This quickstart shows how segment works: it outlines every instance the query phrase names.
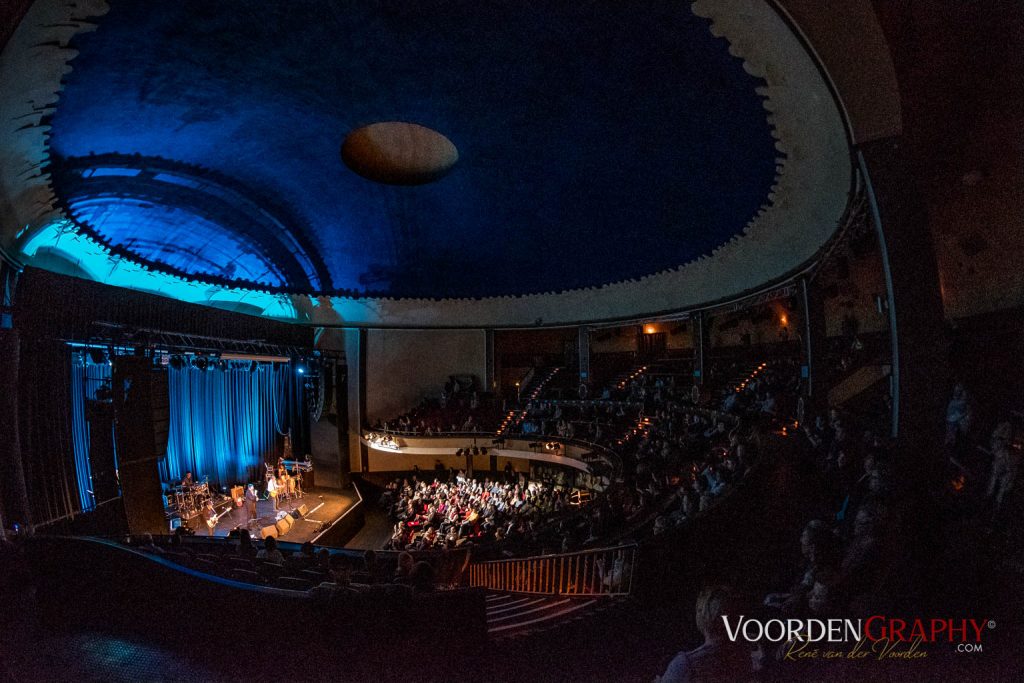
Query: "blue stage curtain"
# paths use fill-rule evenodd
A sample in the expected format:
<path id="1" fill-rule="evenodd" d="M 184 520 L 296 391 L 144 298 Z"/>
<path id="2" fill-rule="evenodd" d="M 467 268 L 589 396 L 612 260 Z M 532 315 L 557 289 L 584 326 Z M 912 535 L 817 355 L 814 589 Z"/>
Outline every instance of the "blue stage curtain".
<path id="1" fill-rule="evenodd" d="M 97 364 L 88 361 L 88 355 L 75 351 L 71 357 L 72 437 L 77 487 L 82 511 L 94 510 L 96 502 L 92 492 L 92 478 L 90 460 L 90 426 L 86 417 L 86 401 L 94 399 L 97 391 L 104 383 L 109 383 L 111 379 L 111 366 L 105 362 Z"/>
<path id="2" fill-rule="evenodd" d="M 193 367 L 168 370 L 170 411 L 167 456 L 161 465 L 161 476 L 165 482 L 179 482 L 185 472 L 192 471 L 194 479 L 201 481 L 207 476 L 211 485 L 219 488 L 262 478 L 264 461 L 276 461 L 277 443 L 277 405 L 287 386 L 288 368 L 266 363 L 251 371 L 247 363 L 243 366 L 234 363 L 224 370 L 212 366 L 204 371 Z"/>

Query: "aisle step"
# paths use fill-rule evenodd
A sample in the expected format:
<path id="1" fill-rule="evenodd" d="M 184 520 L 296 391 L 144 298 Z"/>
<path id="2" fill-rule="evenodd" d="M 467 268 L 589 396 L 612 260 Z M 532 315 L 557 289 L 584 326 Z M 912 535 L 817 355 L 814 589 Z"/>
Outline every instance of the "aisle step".
<path id="1" fill-rule="evenodd" d="M 577 597 L 491 593 L 486 596 L 488 632 L 491 637 L 497 639 L 511 638 L 541 631 L 593 614 L 608 606 L 620 603 L 620 599 L 604 597 Z"/>

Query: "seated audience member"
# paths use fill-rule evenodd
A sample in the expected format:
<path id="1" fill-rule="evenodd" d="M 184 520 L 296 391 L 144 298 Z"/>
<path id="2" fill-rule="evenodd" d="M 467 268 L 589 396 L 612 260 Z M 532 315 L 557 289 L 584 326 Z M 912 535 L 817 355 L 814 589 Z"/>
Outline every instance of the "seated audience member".
<path id="1" fill-rule="evenodd" d="M 854 599 L 878 588 L 878 582 L 883 578 L 885 570 L 885 554 L 883 549 L 885 525 L 888 511 L 884 505 L 875 500 L 868 500 L 857 511 L 853 527 L 853 533 L 842 559 L 839 572 L 839 582 L 846 599 Z"/>
<path id="2" fill-rule="evenodd" d="M 178 527 L 171 536 L 170 543 L 172 550 L 177 551 L 181 551 L 183 548 L 183 539 L 186 533 L 185 527 Z"/>
<path id="3" fill-rule="evenodd" d="M 164 550 L 155 544 L 152 534 L 147 533 L 142 537 L 142 542 L 139 547 L 143 550 L 155 554 L 163 554 Z"/>
<path id="4" fill-rule="evenodd" d="M 252 544 L 251 535 L 247 529 L 239 529 L 238 544 L 236 551 L 239 556 L 248 559 L 255 559 L 257 552 L 256 547 Z"/>
<path id="5" fill-rule="evenodd" d="M 839 559 L 840 551 L 838 539 L 825 522 L 818 520 L 811 520 L 805 527 L 801 535 L 801 553 L 805 561 L 804 568 L 798 580 L 788 593 L 775 593 L 767 595 L 764 601 L 765 606 L 780 608 L 784 614 L 800 614 L 806 611 L 809 596 L 817 583 L 831 586 Z"/>
<path id="6" fill-rule="evenodd" d="M 409 583 L 411 580 L 411 575 L 414 564 L 413 556 L 407 552 L 401 552 L 398 557 L 397 565 L 394 577 L 394 582 L 399 583 Z"/>
<path id="7" fill-rule="evenodd" d="M 284 556 L 278 549 L 276 540 L 273 536 L 269 536 L 264 541 L 264 548 L 257 553 L 256 559 L 263 560 L 276 564 L 284 564 Z"/>
<path id="8" fill-rule="evenodd" d="M 704 637 L 704 643 L 695 649 L 678 653 L 658 680 L 662 683 L 693 683 L 715 681 L 741 682 L 750 680 L 752 676 L 752 666 L 751 651 L 742 640 L 733 642 L 728 639 L 722 616 L 734 617 L 741 613 L 737 600 L 730 589 L 722 586 L 714 586 L 703 590 L 698 596 L 696 604 L 696 623 Z"/>
<path id="9" fill-rule="evenodd" d="M 435 575 L 433 567 L 428 563 L 424 561 L 419 561 L 413 567 L 410 574 L 410 583 L 413 590 L 416 593 L 432 592 L 434 589 L 434 579 Z"/>
<path id="10" fill-rule="evenodd" d="M 303 570 L 316 568 L 317 561 L 313 544 L 307 540 L 302 545 L 299 553 L 288 558 L 287 563 L 290 568 L 298 570 Z"/>
<path id="11" fill-rule="evenodd" d="M 365 583 L 374 584 L 385 583 L 388 579 L 382 573 L 383 568 L 378 560 L 376 551 L 372 549 L 367 549 L 363 556 L 363 565 L 364 569 L 363 573 L 366 579 Z"/>
<path id="12" fill-rule="evenodd" d="M 328 574 L 330 570 L 330 563 L 331 553 L 325 548 L 321 548 L 316 555 L 316 569 L 324 574 Z"/>

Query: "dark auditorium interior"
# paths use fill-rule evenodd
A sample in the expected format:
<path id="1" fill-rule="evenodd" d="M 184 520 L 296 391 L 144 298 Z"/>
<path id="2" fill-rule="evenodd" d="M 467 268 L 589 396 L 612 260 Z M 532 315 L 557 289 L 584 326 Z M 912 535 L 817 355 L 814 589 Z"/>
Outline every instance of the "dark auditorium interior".
<path id="1" fill-rule="evenodd" d="M 1013 0 L 0 0 L 0 607 L 0 681 L 576 681 L 697 682 L 1024 681 L 1024 658 L 1024 418 L 1024 4 Z"/>

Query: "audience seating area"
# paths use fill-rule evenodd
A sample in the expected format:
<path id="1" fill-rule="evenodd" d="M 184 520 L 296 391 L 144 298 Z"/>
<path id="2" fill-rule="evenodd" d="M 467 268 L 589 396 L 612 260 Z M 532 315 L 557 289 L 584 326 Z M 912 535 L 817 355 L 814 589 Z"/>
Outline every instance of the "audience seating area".
<path id="1" fill-rule="evenodd" d="M 394 527 L 390 549 L 418 549 L 472 547 L 475 557 L 509 557 L 529 554 L 574 551 L 664 533 L 708 510 L 747 475 L 768 447 L 767 435 L 790 419 L 799 385 L 797 365 L 789 360 L 748 364 L 734 362 L 715 371 L 719 384 L 695 389 L 689 360 L 670 359 L 638 366 L 617 375 L 590 400 L 543 399 L 557 368 L 535 372 L 518 419 L 507 418 L 503 430 L 530 438 L 589 443 L 614 455 L 614 469 L 595 468 L 608 478 L 601 491 L 572 492 L 570 488 L 513 477 L 467 479 L 463 472 L 418 473 L 390 482 L 383 501 Z"/>
<path id="2" fill-rule="evenodd" d="M 413 409 L 393 419 L 378 422 L 373 428 L 375 432 L 411 435 L 438 435 L 460 433 L 494 432 L 501 420 L 503 403 L 492 394 L 480 391 L 475 380 L 470 381 L 465 378 L 452 377 L 440 391 L 437 398 L 425 398 Z"/>
<path id="3" fill-rule="evenodd" d="M 361 591 L 389 592 L 393 586 L 410 591 L 413 586 L 412 570 L 420 563 L 429 564 L 430 586 L 446 588 L 458 585 L 468 559 L 468 552 L 431 553 L 365 552 L 318 548 L 308 543 L 298 547 L 269 538 L 259 542 L 251 540 L 244 530 L 239 538 L 211 539 L 179 535 L 154 539 L 150 536 L 126 539 L 127 545 L 202 573 L 251 584 L 306 592 L 325 584 L 339 585 Z"/>

